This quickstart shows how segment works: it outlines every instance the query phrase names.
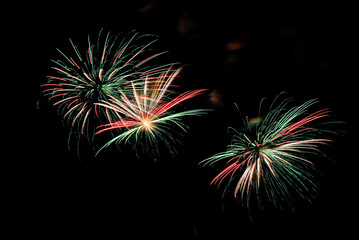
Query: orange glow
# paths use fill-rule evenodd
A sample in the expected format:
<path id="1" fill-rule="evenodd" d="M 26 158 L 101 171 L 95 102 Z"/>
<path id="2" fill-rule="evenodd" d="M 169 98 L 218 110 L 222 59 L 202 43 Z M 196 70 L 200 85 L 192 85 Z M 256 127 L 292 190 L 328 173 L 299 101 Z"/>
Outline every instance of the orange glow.
<path id="1" fill-rule="evenodd" d="M 143 123 L 144 128 L 148 129 L 151 128 L 151 124 L 152 125 L 150 120 L 146 118 L 142 120 L 142 125 Z"/>

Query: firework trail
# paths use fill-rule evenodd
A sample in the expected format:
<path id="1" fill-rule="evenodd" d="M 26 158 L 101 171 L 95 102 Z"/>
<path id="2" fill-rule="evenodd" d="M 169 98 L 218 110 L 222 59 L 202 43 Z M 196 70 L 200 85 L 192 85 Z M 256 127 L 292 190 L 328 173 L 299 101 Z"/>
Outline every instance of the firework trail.
<path id="1" fill-rule="evenodd" d="M 108 101 L 101 100 L 101 102 L 95 105 L 110 109 L 116 113 L 119 120 L 98 126 L 96 134 L 111 130 L 123 130 L 116 136 L 102 147 L 99 151 L 113 143 L 127 142 L 132 141 L 133 145 L 137 152 L 139 146 L 146 152 L 151 152 L 155 155 L 159 153 L 157 147 L 160 142 L 165 144 L 171 153 L 175 153 L 174 143 L 178 142 L 177 136 L 174 136 L 176 127 L 185 132 L 188 128 L 181 119 L 185 116 L 203 115 L 208 110 L 198 109 L 176 112 L 171 110 L 179 104 L 202 93 L 205 89 L 187 91 L 172 98 L 175 93 L 169 89 L 173 81 L 181 69 L 179 69 L 174 72 L 167 72 L 158 77 L 155 81 L 146 78 L 144 86 L 139 86 L 132 83 L 132 94 L 133 98 L 129 98 L 128 95 L 120 91 L 120 98 L 111 97 Z M 176 134 L 180 133 L 178 130 Z"/>
<path id="2" fill-rule="evenodd" d="M 155 65 L 149 64 L 156 58 L 166 52 L 155 53 L 150 47 L 159 39 L 152 35 L 141 35 L 136 32 L 132 32 L 126 36 L 120 35 L 111 36 L 109 31 L 104 37 L 101 29 L 97 39 L 97 43 L 92 43 L 89 35 L 87 50 L 81 53 L 76 45 L 70 40 L 73 50 L 72 56 L 64 54 L 61 50 L 57 49 L 64 59 L 51 61 L 56 65 L 52 68 L 55 72 L 52 76 L 47 76 L 48 82 L 42 85 L 44 95 L 58 108 L 59 112 L 67 122 L 71 129 L 69 140 L 72 133 L 79 139 L 83 135 L 91 142 L 94 136 L 95 128 L 100 123 L 107 122 L 113 117 L 113 113 L 108 109 L 104 110 L 97 107 L 96 103 L 107 100 L 117 98 L 119 92 L 127 95 L 132 93 L 131 89 L 133 85 L 139 85 L 143 84 L 145 78 L 150 79 L 155 78 L 164 72 L 170 71 L 173 64 Z"/>
<path id="3" fill-rule="evenodd" d="M 228 128 L 233 134 L 231 143 L 228 147 L 227 151 L 218 153 L 200 162 L 200 164 L 208 165 L 212 165 L 223 160 L 227 160 L 227 167 L 214 178 L 211 183 L 219 186 L 226 178 L 229 179 L 225 192 L 236 178 L 237 181 L 234 193 L 235 198 L 239 198 L 249 208 L 250 199 L 252 198 L 261 205 L 261 197 L 265 196 L 271 202 L 276 206 L 282 207 L 281 203 L 290 204 L 291 195 L 297 195 L 306 200 L 310 201 L 310 196 L 315 192 L 318 187 L 313 175 L 314 165 L 307 157 L 313 154 L 324 155 L 318 148 L 322 145 L 326 144 L 331 141 L 323 137 L 324 133 L 333 132 L 325 129 L 324 124 L 322 129 L 314 127 L 314 122 L 321 119 L 329 116 L 331 111 L 328 109 L 323 109 L 310 114 L 308 112 L 310 107 L 318 102 L 316 99 L 310 100 L 301 105 L 290 108 L 287 107 L 290 101 L 288 98 L 273 109 L 273 102 L 268 114 L 252 130 L 247 120 L 248 127 L 250 131 L 245 133 L 232 128 Z"/>

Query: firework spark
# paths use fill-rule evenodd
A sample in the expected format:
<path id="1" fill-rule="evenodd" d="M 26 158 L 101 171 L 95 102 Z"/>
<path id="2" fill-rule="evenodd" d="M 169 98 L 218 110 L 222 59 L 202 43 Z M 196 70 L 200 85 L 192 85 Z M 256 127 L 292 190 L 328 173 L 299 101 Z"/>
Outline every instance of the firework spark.
<path id="1" fill-rule="evenodd" d="M 280 205 L 281 201 L 288 202 L 292 194 L 296 193 L 303 198 L 310 201 L 309 195 L 318 188 L 311 170 L 314 170 L 314 165 L 307 157 L 311 154 L 323 154 L 318 148 L 322 145 L 327 144 L 330 140 L 322 137 L 324 132 L 330 131 L 313 127 L 315 121 L 329 116 L 331 111 L 328 109 L 323 109 L 308 115 L 308 109 L 318 101 L 316 99 L 310 100 L 300 105 L 288 109 L 287 105 L 291 101 L 287 99 L 273 109 L 271 108 L 268 114 L 255 126 L 255 130 L 252 131 L 247 120 L 250 132 L 246 133 L 230 128 L 233 133 L 232 143 L 228 147 L 227 151 L 218 153 L 200 162 L 200 164 L 208 165 L 212 165 L 223 160 L 227 160 L 227 167 L 215 177 L 211 183 L 219 186 L 227 177 L 229 180 L 226 190 L 235 178 L 239 178 L 234 191 L 235 198 L 239 198 L 249 207 L 251 196 L 256 196 L 256 200 L 260 201 L 260 196 L 265 195 L 270 201 L 276 205 Z"/>
<path id="2" fill-rule="evenodd" d="M 154 53 L 150 47 L 159 39 L 152 35 L 141 35 L 136 32 L 132 32 L 126 36 L 119 35 L 111 36 L 110 31 L 105 35 L 102 41 L 103 35 L 101 30 L 97 39 L 97 43 L 93 44 L 88 36 L 88 49 L 81 54 L 77 46 L 70 40 L 74 52 L 74 56 L 68 56 L 58 49 L 64 60 L 51 60 L 56 66 L 51 68 L 56 72 L 51 76 L 47 76 L 48 82 L 42 85 L 44 95 L 48 97 L 59 110 L 59 114 L 65 119 L 67 119 L 67 123 L 71 128 L 71 132 L 75 131 L 78 140 L 82 134 L 89 140 L 92 140 L 95 131 L 95 127 L 99 122 L 103 122 L 108 118 L 112 118 L 113 113 L 109 109 L 103 110 L 98 108 L 96 104 L 97 103 L 118 97 L 119 90 L 122 94 L 131 94 L 132 85 L 142 85 L 144 79 L 150 79 L 155 78 L 164 72 L 170 71 L 173 64 L 157 65 L 148 64 L 154 59 L 166 52 Z"/>
<path id="3" fill-rule="evenodd" d="M 157 152 L 157 145 L 159 141 L 163 142 L 169 148 L 170 152 L 174 152 L 172 144 L 178 142 L 177 137 L 173 136 L 174 125 L 183 131 L 187 131 L 187 127 L 182 121 L 183 116 L 192 116 L 204 114 L 207 110 L 197 109 L 178 112 L 173 112 L 172 109 L 179 104 L 202 93 L 205 89 L 187 91 L 172 98 L 174 92 L 169 90 L 169 88 L 181 69 L 179 69 L 173 73 L 167 72 L 163 74 L 154 81 L 146 78 L 144 86 L 140 86 L 132 84 L 132 94 L 133 98 L 129 98 L 128 95 L 120 91 L 120 98 L 111 97 L 108 101 L 101 100 L 97 105 L 112 110 L 117 114 L 118 120 L 99 126 L 96 134 L 111 130 L 125 130 L 115 137 L 102 147 L 99 151 L 115 142 L 118 144 L 123 141 L 127 142 L 134 139 L 134 146 L 140 145 L 145 148 L 145 151 L 154 150 L 153 152 Z"/>

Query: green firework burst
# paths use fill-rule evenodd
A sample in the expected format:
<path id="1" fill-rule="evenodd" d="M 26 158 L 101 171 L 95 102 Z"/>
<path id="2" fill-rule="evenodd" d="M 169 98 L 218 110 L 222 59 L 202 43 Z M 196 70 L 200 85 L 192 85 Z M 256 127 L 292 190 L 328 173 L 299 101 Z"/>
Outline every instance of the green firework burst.
<path id="1" fill-rule="evenodd" d="M 240 131 L 233 128 L 228 128 L 232 134 L 232 141 L 225 152 L 217 153 L 199 163 L 205 165 L 213 165 L 227 160 L 227 167 L 216 176 L 211 183 L 219 185 L 227 178 L 229 179 L 226 189 L 230 187 L 232 182 L 236 182 L 234 196 L 242 201 L 248 208 L 252 198 L 260 203 L 263 199 L 268 200 L 280 208 L 282 203 L 290 205 L 294 195 L 309 201 L 318 188 L 317 182 L 313 174 L 315 170 L 314 163 L 309 159 L 315 155 L 324 155 L 320 148 L 332 141 L 324 136 L 335 132 L 328 129 L 327 123 L 317 124 L 322 120 L 330 115 L 330 109 L 324 109 L 310 113 L 310 108 L 319 101 L 315 99 L 310 100 L 298 106 L 289 107 L 290 100 L 286 99 L 275 107 L 273 103 L 266 117 L 256 119 L 257 123 L 251 126 L 247 120 L 248 131 Z"/>
<path id="2" fill-rule="evenodd" d="M 113 35 L 109 32 L 106 34 L 101 30 L 94 42 L 88 35 L 87 49 L 80 50 L 70 38 L 72 53 L 66 54 L 61 50 L 57 49 L 62 58 L 56 60 L 52 60 L 54 74 L 48 77 L 48 82 L 42 85 L 44 95 L 58 108 L 58 112 L 66 121 L 71 130 L 69 140 L 71 135 L 75 135 L 79 141 L 82 135 L 91 142 L 94 136 L 96 126 L 105 122 L 109 122 L 115 115 L 111 109 L 101 109 L 96 103 L 119 97 L 119 92 L 129 95 L 132 94 L 132 85 L 143 85 L 145 79 L 150 79 L 155 78 L 165 72 L 170 71 L 174 63 L 162 64 L 153 64 L 154 59 L 167 52 L 157 52 L 152 49 L 152 45 L 160 39 L 156 36 L 147 34 L 142 35 L 135 31 L 125 34 Z"/>

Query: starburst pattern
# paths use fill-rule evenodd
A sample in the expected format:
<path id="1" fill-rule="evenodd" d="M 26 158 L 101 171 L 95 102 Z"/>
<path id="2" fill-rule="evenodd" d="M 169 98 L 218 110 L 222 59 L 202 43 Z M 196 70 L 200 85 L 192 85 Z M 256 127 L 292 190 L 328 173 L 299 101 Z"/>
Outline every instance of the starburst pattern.
<path id="1" fill-rule="evenodd" d="M 192 116 L 204 114 L 207 110 L 197 109 L 173 112 L 173 108 L 181 103 L 202 93 L 205 89 L 187 91 L 174 97 L 175 93 L 169 88 L 181 69 L 171 73 L 167 72 L 163 74 L 154 81 L 146 77 L 144 86 L 139 86 L 132 83 L 132 94 L 133 98 L 129 98 L 124 92 L 120 91 L 120 98 L 111 97 L 108 102 L 103 100 L 95 105 L 110 109 L 116 113 L 118 120 L 99 126 L 96 134 L 111 130 L 122 130 L 119 134 L 102 147 L 100 150 L 108 146 L 113 143 L 127 142 L 132 141 L 134 148 L 141 146 L 145 151 L 158 153 L 157 145 L 160 142 L 164 143 L 171 152 L 175 152 L 173 144 L 178 142 L 177 136 L 174 136 L 176 127 L 185 132 L 188 128 L 181 119 L 185 116 Z"/>
<path id="2" fill-rule="evenodd" d="M 216 176 L 211 183 L 219 186 L 227 177 L 229 180 L 226 190 L 236 178 L 237 180 L 236 186 L 234 190 L 234 196 L 241 199 L 248 207 L 252 196 L 260 202 L 262 197 L 264 196 L 277 206 L 282 202 L 288 202 L 293 194 L 310 201 L 310 196 L 318 187 L 313 175 L 314 165 L 309 157 L 315 155 L 324 155 L 320 150 L 321 146 L 328 144 L 331 140 L 324 137 L 325 133 L 332 132 L 324 128 L 319 128 L 314 126 L 317 121 L 329 116 L 331 111 L 328 109 L 324 109 L 308 114 L 309 108 L 317 102 L 317 99 L 310 100 L 300 105 L 288 109 L 287 106 L 290 101 L 287 99 L 276 107 L 270 110 L 268 114 L 256 125 L 254 131 L 249 127 L 249 132 L 239 131 L 233 128 L 229 128 L 233 134 L 232 142 L 226 151 L 218 153 L 202 161 L 201 164 L 210 165 L 226 160 L 228 166 Z"/>

